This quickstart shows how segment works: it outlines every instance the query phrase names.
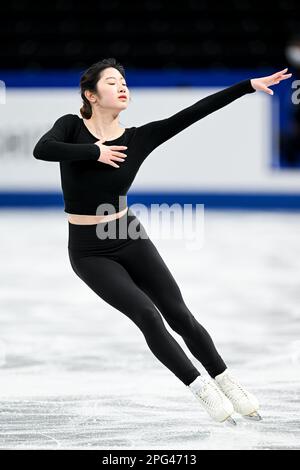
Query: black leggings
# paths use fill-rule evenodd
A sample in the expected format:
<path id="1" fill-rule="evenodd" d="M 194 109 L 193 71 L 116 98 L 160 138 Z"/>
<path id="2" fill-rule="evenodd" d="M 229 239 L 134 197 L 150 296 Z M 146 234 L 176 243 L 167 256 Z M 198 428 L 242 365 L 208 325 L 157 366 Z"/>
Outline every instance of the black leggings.
<path id="1" fill-rule="evenodd" d="M 95 292 L 106 302 L 122 312 L 136 324 L 143 334 L 149 347 L 155 356 L 187 386 L 201 373 L 196 368 L 178 343 L 165 327 L 162 316 L 176 333 L 180 334 L 191 352 L 202 364 L 212 378 L 224 371 L 227 367 L 218 353 L 210 336 L 206 330 L 194 317 L 184 302 L 181 292 L 175 280 L 137 216 L 130 209 L 117 220 L 90 225 L 79 225 L 68 222 L 69 230 L 68 248 L 71 265 L 75 273 Z M 132 238 L 132 233 L 141 234 L 136 239 Z M 105 239 L 105 233 L 110 237 Z M 113 238 L 115 232 L 117 238 Z"/>

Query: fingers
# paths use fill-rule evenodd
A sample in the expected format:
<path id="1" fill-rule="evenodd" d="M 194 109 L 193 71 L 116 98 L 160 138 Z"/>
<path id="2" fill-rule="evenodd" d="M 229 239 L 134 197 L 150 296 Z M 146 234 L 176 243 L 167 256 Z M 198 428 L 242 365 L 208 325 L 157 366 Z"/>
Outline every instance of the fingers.
<path id="1" fill-rule="evenodd" d="M 289 69 L 287 68 L 284 69 L 278 73 L 284 73 Z"/>
<path id="2" fill-rule="evenodd" d="M 279 76 L 281 75 L 277 76 L 276 74 L 274 77 L 275 80 L 279 80 L 280 81 L 291 77 L 292 75 L 292 73 L 288 74 Z"/>
<path id="3" fill-rule="evenodd" d="M 127 155 L 123 153 L 115 151 L 111 153 L 115 156 L 119 156 L 123 158 L 128 156 Z"/>
<path id="4" fill-rule="evenodd" d="M 127 156 L 127 155 L 121 152 L 117 151 L 118 150 L 126 149 L 129 147 L 125 146 L 108 146 L 111 150 L 112 151 L 113 151 L 111 156 L 110 157 L 109 164 L 114 167 L 116 168 L 120 168 L 120 166 L 113 162 L 116 161 L 120 161 L 124 162 L 124 160 Z"/>
<path id="5" fill-rule="evenodd" d="M 289 79 L 292 75 L 292 73 L 288 74 L 279 76 L 276 74 L 274 75 L 273 80 L 274 80 L 272 84 L 279 84 L 281 80 Z"/>
<path id="6" fill-rule="evenodd" d="M 286 68 L 281 71 L 274 74 L 273 75 L 271 80 L 271 84 L 269 81 L 268 85 L 270 85 L 279 84 L 281 80 L 289 79 L 292 75 L 292 73 L 287 74 L 283 75 L 288 69 L 289 68 Z M 264 90 L 270 94 L 274 94 L 269 92 L 273 90 L 268 89 Z"/>
<path id="7" fill-rule="evenodd" d="M 286 73 L 288 69 L 289 68 L 287 68 L 283 70 L 274 74 L 274 77 L 279 78 L 279 77 L 283 79 L 288 78 L 292 75 L 292 73 L 288 74 L 286 74 Z M 282 77 L 279 76 L 283 75 L 282 76 Z M 287 75 L 284 75 L 285 74 Z"/>
<path id="8" fill-rule="evenodd" d="M 118 161 L 122 161 L 123 163 L 124 159 L 128 156 L 127 155 L 120 152 L 115 152 L 111 155 L 110 160 Z"/>
<path id="9" fill-rule="evenodd" d="M 281 81 L 283 78 L 283 80 L 291 77 L 292 75 L 292 73 L 285 75 L 281 77 L 280 78 Z"/>
<path id="10" fill-rule="evenodd" d="M 280 71 L 275 73 L 274 75 L 278 76 L 279 75 L 283 74 L 284 73 L 289 69 L 287 68 L 284 69 Z"/>
<path id="11" fill-rule="evenodd" d="M 116 151 L 111 155 L 110 160 L 111 164 L 116 167 L 119 168 L 119 165 L 117 165 L 114 163 L 112 162 L 117 161 L 124 162 L 125 158 L 127 155 L 120 152 L 116 152 Z M 121 157 L 123 158 L 120 158 Z"/>
<path id="12" fill-rule="evenodd" d="M 264 87 L 264 91 L 271 95 L 275 94 L 274 93 L 273 90 L 270 89 L 266 87 L 265 89 Z"/>

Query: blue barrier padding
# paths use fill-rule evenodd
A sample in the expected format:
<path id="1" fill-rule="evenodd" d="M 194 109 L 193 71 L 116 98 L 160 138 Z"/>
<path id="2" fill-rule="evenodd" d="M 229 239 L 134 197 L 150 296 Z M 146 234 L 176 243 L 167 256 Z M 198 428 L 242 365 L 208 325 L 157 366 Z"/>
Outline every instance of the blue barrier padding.
<path id="1" fill-rule="evenodd" d="M 165 203 L 169 205 L 176 204 L 184 205 L 189 204 L 196 206 L 196 204 L 204 204 L 205 210 L 217 209 L 228 210 L 234 209 L 251 210 L 300 210 L 300 193 L 296 194 L 268 193 L 240 193 L 232 192 L 220 193 L 206 192 L 171 192 L 167 193 L 157 192 L 131 192 L 128 196 L 128 205 L 139 203 L 149 207 L 153 204 L 161 204 Z M 63 198 L 61 193 L 57 192 L 6 192 L 2 191 L 0 194 L 0 209 L 9 208 L 30 208 L 34 209 L 55 208 L 63 208 Z"/>

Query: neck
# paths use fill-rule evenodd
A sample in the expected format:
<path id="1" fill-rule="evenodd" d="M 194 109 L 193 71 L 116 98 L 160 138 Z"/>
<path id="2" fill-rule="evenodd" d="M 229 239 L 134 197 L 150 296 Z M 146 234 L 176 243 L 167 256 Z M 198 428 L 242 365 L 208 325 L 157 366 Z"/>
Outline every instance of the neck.
<path id="1" fill-rule="evenodd" d="M 93 110 L 92 118 L 84 121 L 94 132 L 93 133 L 97 136 L 102 139 L 108 140 L 112 140 L 119 135 L 123 129 L 119 124 L 118 118 L 118 114 L 112 116 L 111 111 L 107 112 L 103 110 L 101 112 L 97 110 Z"/>

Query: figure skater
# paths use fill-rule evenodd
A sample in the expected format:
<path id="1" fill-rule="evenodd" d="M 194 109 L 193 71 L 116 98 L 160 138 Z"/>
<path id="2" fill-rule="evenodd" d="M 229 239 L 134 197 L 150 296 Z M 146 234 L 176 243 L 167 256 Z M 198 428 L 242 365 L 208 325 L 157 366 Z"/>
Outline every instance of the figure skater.
<path id="1" fill-rule="evenodd" d="M 130 92 L 126 82 L 124 67 L 112 58 L 93 63 L 80 77 L 80 90 L 83 104 L 80 110 L 81 118 L 75 114 L 66 114 L 57 119 L 50 130 L 44 134 L 36 144 L 32 154 L 37 159 L 59 163 L 65 211 L 68 215 L 68 252 L 71 265 L 76 275 L 106 302 L 127 316 L 141 331 L 152 353 L 191 390 L 213 420 L 233 425 L 237 424 L 231 415 L 235 412 L 249 419 L 262 419 L 257 411 L 259 407 L 258 399 L 242 386 L 224 362 L 206 329 L 197 321 L 185 303 L 179 287 L 139 219 L 127 205 L 127 193 L 142 163 L 153 150 L 192 124 L 246 94 L 260 90 L 272 95 L 273 91 L 268 87 L 292 76 L 285 69 L 266 77 L 244 80 L 208 96 L 167 118 L 147 123 L 138 127 L 122 128 L 119 123 L 119 113 L 126 109 L 130 100 Z M 208 377 L 203 377 L 165 326 L 162 315 L 174 331 L 181 335 L 189 350 L 208 372 Z M 139 236 L 132 236 L 132 225 Z M 124 234 L 115 236 L 122 226 Z"/>

